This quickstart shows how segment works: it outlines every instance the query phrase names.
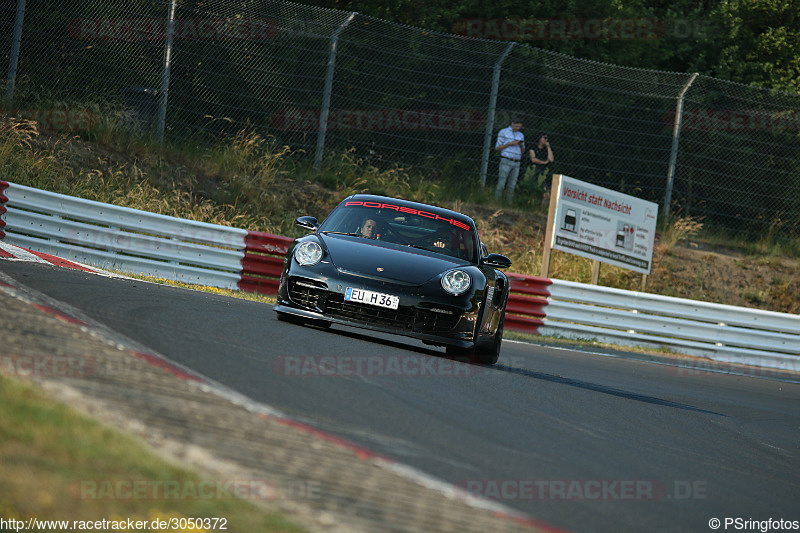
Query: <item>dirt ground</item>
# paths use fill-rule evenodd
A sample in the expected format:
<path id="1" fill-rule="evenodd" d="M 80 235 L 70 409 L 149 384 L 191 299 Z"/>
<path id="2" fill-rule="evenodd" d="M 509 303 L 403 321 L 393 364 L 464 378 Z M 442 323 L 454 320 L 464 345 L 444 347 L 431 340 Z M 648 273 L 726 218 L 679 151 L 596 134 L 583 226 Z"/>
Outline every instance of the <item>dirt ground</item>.
<path id="1" fill-rule="evenodd" d="M 793 257 L 745 255 L 742 251 L 711 247 L 700 242 L 690 241 L 682 245 L 674 247 L 662 254 L 656 259 L 653 277 L 653 290 L 659 289 L 663 293 L 700 300 L 795 314 L 800 313 L 800 259 Z"/>

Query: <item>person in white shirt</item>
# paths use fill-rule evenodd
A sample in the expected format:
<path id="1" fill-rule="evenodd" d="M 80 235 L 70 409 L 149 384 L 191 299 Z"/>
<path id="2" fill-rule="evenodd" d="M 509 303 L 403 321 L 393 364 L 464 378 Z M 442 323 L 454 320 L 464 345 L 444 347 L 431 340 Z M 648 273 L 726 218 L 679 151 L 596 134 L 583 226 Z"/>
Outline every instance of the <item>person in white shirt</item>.
<path id="1" fill-rule="evenodd" d="M 522 127 L 522 120 L 518 118 L 512 118 L 510 125 L 498 132 L 495 150 L 500 152 L 500 160 L 498 174 L 498 181 L 495 192 L 495 198 L 499 200 L 505 190 L 508 202 L 513 201 L 513 196 L 519 174 L 520 164 L 524 150 L 524 134 L 520 131 Z"/>

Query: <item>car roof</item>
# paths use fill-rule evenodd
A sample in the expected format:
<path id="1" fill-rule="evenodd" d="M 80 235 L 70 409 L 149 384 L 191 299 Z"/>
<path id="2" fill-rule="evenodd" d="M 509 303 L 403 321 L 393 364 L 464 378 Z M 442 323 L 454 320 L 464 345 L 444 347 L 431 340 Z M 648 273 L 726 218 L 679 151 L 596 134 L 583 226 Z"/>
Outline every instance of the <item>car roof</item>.
<path id="1" fill-rule="evenodd" d="M 347 201 L 353 201 L 353 200 L 366 202 L 387 203 L 417 209 L 428 211 L 450 218 L 454 218 L 469 224 L 473 228 L 476 226 L 472 218 L 462 213 L 448 209 L 427 204 L 390 197 L 367 194 L 354 194 L 344 199 L 340 205 Z"/>

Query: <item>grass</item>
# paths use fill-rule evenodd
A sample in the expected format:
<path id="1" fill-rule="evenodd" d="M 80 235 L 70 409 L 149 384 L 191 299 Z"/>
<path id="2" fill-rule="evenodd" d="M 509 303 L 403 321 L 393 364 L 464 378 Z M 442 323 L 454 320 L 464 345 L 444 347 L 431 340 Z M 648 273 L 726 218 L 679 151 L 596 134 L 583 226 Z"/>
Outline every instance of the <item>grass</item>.
<path id="1" fill-rule="evenodd" d="M 686 216 L 677 216 L 672 218 L 667 226 L 661 235 L 661 240 L 660 245 L 661 249 L 661 253 L 668 253 L 673 247 L 689 238 L 697 235 L 702 230 L 703 225 L 696 217 Z"/>
<path id="2" fill-rule="evenodd" d="M 754 257 L 775 257 L 784 256 L 800 258 L 800 239 L 787 239 L 778 237 L 779 226 L 772 224 L 769 230 L 755 238 L 743 237 L 739 235 L 732 235 L 719 228 L 704 228 L 696 236 L 711 245 L 723 247 L 740 249 L 744 254 Z"/>
<path id="3" fill-rule="evenodd" d="M 127 120 L 123 114 L 107 111 L 96 128 L 66 142 L 40 133 L 33 122 L 5 119 L 0 130 L 0 163 L 8 168 L 6 180 L 29 186 L 103 202 L 196 220 L 281 234 L 295 233 L 294 220 L 302 208 L 325 214 L 346 194 L 364 191 L 435 203 L 442 195 L 441 184 L 403 167 L 357 158 L 350 151 L 326 159 L 320 171 L 305 163 L 300 163 L 292 150 L 250 129 L 244 129 L 234 136 L 221 138 L 209 144 L 191 140 L 171 141 L 162 147 L 149 138 L 131 134 L 124 126 Z M 489 196 L 481 192 L 470 196 L 482 199 Z M 471 192 L 459 184 L 460 193 Z"/>
<path id="4" fill-rule="evenodd" d="M 172 518 L 226 518 L 229 531 L 262 531 L 293 532 L 302 531 L 278 514 L 268 512 L 242 500 L 186 498 L 179 500 L 104 497 L 102 481 L 134 480 L 176 482 L 182 487 L 194 487 L 210 481 L 169 463 L 147 451 L 143 444 L 80 414 L 73 409 L 51 401 L 32 384 L 0 375 L 0 468 L 4 472 L 0 489 L 0 516 L 5 519 L 82 520 L 168 520 Z"/>
<path id="5" fill-rule="evenodd" d="M 767 234 L 755 241 L 745 243 L 743 247 L 745 253 L 751 256 L 757 256 L 761 257 L 766 256 L 770 257 L 791 256 L 797 257 L 800 256 L 800 240 L 777 240 L 774 235 Z"/>
<path id="6" fill-rule="evenodd" d="M 159 284 L 194 290 L 198 290 L 219 295 L 254 301 L 262 303 L 274 304 L 277 299 L 273 296 L 236 290 L 225 289 L 217 287 L 195 284 L 177 281 L 141 274 L 122 272 L 117 271 L 116 273 L 132 278 Z"/>

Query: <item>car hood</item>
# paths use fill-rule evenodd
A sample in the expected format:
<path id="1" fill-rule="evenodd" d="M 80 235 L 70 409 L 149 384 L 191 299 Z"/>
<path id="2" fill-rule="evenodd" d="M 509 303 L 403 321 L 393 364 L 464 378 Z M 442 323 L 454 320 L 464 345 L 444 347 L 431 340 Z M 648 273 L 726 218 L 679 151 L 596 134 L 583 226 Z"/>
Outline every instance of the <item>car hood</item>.
<path id="1" fill-rule="evenodd" d="M 333 265 L 341 272 L 412 285 L 421 285 L 451 268 L 469 266 L 468 262 L 427 251 L 394 244 L 354 237 L 334 235 L 324 235 L 319 237 L 327 249 Z"/>

